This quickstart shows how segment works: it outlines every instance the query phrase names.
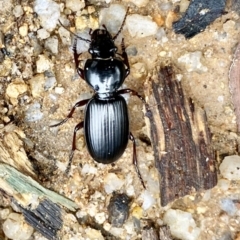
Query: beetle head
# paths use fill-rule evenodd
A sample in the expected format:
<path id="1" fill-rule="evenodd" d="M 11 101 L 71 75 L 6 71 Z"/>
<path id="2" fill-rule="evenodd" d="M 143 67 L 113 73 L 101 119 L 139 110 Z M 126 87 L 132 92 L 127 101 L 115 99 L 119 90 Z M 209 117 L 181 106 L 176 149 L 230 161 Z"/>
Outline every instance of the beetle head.
<path id="1" fill-rule="evenodd" d="M 89 51 L 93 58 L 107 58 L 114 57 L 117 51 L 117 47 L 115 46 L 114 41 L 110 33 L 105 29 L 95 29 L 91 35 L 91 41 Z"/>

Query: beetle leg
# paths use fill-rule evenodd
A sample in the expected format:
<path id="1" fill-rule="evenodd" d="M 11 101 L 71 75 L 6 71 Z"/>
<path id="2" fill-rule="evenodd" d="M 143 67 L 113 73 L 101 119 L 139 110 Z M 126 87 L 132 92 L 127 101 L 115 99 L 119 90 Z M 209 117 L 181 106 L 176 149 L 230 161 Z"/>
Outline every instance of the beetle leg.
<path id="1" fill-rule="evenodd" d="M 68 119 L 72 117 L 73 114 L 77 107 L 80 107 L 86 105 L 90 99 L 84 99 L 86 100 L 82 100 L 76 103 L 71 110 L 65 119 L 58 123 L 50 126 L 50 127 L 54 127 L 59 126 L 65 123 L 65 121 L 66 123 Z"/>
<path id="2" fill-rule="evenodd" d="M 130 89 L 122 89 L 118 91 L 117 94 L 122 94 L 131 93 L 133 95 L 138 97 L 143 103 L 146 107 L 147 111 L 149 108 L 149 107 L 144 98 L 134 90 Z"/>
<path id="3" fill-rule="evenodd" d="M 136 151 L 136 144 L 135 139 L 131 132 L 130 131 L 129 138 L 133 143 L 133 163 L 135 167 L 135 169 L 140 180 L 144 188 L 145 190 L 146 188 L 143 180 L 139 169 L 138 166 L 137 156 Z"/>
<path id="4" fill-rule="evenodd" d="M 71 153 L 70 153 L 68 165 L 65 171 L 66 174 L 68 174 L 70 170 L 73 157 L 74 153 L 74 152 L 76 149 L 76 135 L 77 131 L 78 131 L 83 128 L 84 124 L 84 121 L 83 121 L 79 123 L 75 126 L 73 137 L 72 146 L 72 148 Z"/>
<path id="5" fill-rule="evenodd" d="M 80 64 L 79 56 L 83 53 L 78 54 L 76 49 L 77 43 L 77 39 L 76 37 L 73 45 L 73 49 L 74 55 L 75 66 L 77 70 L 77 72 L 81 78 L 85 80 L 84 75 L 84 70 L 79 67 L 79 62 Z"/>
<path id="6" fill-rule="evenodd" d="M 130 71 L 130 67 L 128 58 L 127 54 L 125 50 L 124 37 L 122 40 L 121 46 L 122 50 L 122 54 L 121 55 L 123 59 L 124 64 L 127 66 L 126 72 L 126 76 L 124 77 L 127 77 L 129 75 Z"/>

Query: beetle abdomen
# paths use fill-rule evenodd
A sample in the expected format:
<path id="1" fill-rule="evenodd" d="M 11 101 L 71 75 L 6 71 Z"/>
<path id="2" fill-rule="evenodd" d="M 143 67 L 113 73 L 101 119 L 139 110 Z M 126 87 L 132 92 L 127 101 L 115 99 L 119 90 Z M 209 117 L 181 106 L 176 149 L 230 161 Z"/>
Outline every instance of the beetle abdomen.
<path id="1" fill-rule="evenodd" d="M 94 98 L 89 102 L 86 108 L 85 114 L 84 127 L 86 143 L 90 154 L 95 161 L 106 164 L 111 163 L 119 159 L 125 150 L 128 142 L 129 136 L 129 122 L 128 118 L 127 105 L 124 98 L 121 96 L 117 96 L 112 99 L 102 100 L 103 99 Z"/>

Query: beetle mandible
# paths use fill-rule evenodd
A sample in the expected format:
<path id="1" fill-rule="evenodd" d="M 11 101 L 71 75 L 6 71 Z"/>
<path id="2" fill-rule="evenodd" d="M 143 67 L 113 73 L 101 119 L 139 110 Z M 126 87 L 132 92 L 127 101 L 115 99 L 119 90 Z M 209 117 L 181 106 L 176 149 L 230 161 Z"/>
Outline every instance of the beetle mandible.
<path id="1" fill-rule="evenodd" d="M 133 163 L 139 178 L 144 188 L 145 186 L 138 167 L 136 151 L 136 143 L 133 135 L 129 130 L 129 122 L 127 104 L 122 94 L 130 93 L 138 97 L 147 106 L 144 98 L 135 91 L 131 89 L 119 89 L 130 72 L 130 68 L 127 54 L 125 50 L 124 39 L 122 39 L 121 48 L 122 49 L 121 58 L 116 57 L 117 51 L 114 41 L 121 31 L 124 25 L 128 11 L 128 8 L 120 28 L 116 35 L 113 38 L 104 24 L 102 29 L 97 29 L 89 32 L 91 40 L 82 38 L 73 33 L 77 37 L 74 42 L 73 46 L 74 58 L 76 69 L 80 77 L 85 80 L 90 87 L 94 89 L 94 94 L 92 98 L 79 101 L 73 107 L 65 119 L 59 123 L 51 126 L 54 127 L 61 125 L 71 118 L 76 108 L 86 105 L 84 120 L 76 125 L 74 131 L 71 151 L 68 164 L 66 171 L 68 173 L 70 169 L 74 152 L 76 149 L 76 135 L 77 131 L 83 128 L 87 147 L 92 158 L 97 162 L 105 164 L 113 163 L 121 157 L 125 150 L 129 139 L 133 142 Z M 90 43 L 89 52 L 93 58 L 87 60 L 83 69 L 79 67 L 80 60 L 76 48 L 77 42 L 77 38 Z"/>

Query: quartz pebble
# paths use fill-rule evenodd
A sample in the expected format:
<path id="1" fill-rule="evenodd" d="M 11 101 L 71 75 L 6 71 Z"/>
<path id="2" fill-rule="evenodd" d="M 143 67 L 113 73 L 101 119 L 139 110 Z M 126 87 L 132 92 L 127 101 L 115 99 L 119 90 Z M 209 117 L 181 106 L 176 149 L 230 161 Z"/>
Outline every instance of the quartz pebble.
<path id="1" fill-rule="evenodd" d="M 70 32 L 65 29 L 66 28 L 60 27 L 58 31 L 60 37 L 63 44 L 64 45 L 70 45 L 71 39 Z"/>
<path id="2" fill-rule="evenodd" d="M 50 69 L 51 69 L 51 68 L 53 64 L 45 55 L 39 55 L 39 57 L 37 61 L 36 60 L 37 71 L 38 73 L 42 73 Z"/>
<path id="3" fill-rule="evenodd" d="M 37 31 L 37 36 L 40 40 L 47 39 L 50 35 L 50 34 L 46 29 L 42 28 Z"/>
<path id="4" fill-rule="evenodd" d="M 126 26 L 131 36 L 136 38 L 140 38 L 149 36 L 154 35 L 157 33 L 158 27 L 156 23 L 149 17 L 145 16 L 142 16 L 138 14 L 134 14 L 127 16 L 126 22 Z"/>
<path id="5" fill-rule="evenodd" d="M 222 199 L 220 201 L 220 207 L 223 211 L 227 212 L 228 215 L 233 216 L 236 214 L 237 210 L 237 208 L 234 203 L 232 199 L 226 198 Z"/>
<path id="6" fill-rule="evenodd" d="M 201 60 L 202 54 L 200 51 L 195 51 L 197 52 L 186 53 L 188 54 L 182 55 L 182 56 L 178 58 L 178 62 L 181 63 L 183 63 L 185 66 L 187 71 L 190 72 L 207 72 L 207 67 L 203 66 L 200 60 Z"/>
<path id="7" fill-rule="evenodd" d="M 33 228 L 24 221 L 24 217 L 20 214 L 15 213 L 11 213 L 8 217 L 3 224 L 2 228 L 6 237 L 10 238 L 11 239 L 26 240 L 30 238 L 30 237 L 33 233 Z"/>
<path id="8" fill-rule="evenodd" d="M 16 5 L 13 10 L 13 13 L 16 18 L 17 18 L 23 15 L 23 13 L 24 13 L 22 8 L 21 5 Z"/>
<path id="9" fill-rule="evenodd" d="M 27 24 L 23 24 L 20 28 L 19 26 L 19 33 L 22 37 L 26 37 L 28 33 L 28 25 Z"/>
<path id="10" fill-rule="evenodd" d="M 66 0 L 66 7 L 72 11 L 75 12 L 79 11 L 79 10 L 84 8 L 85 6 L 85 2 L 80 0 Z"/>
<path id="11" fill-rule="evenodd" d="M 175 237 L 179 239 L 186 240 L 199 240 L 200 230 L 196 225 L 191 213 L 186 212 L 179 210 L 168 209 L 166 212 L 163 219 L 164 223 L 168 225 L 170 228 L 171 234 Z"/>
<path id="12" fill-rule="evenodd" d="M 112 5 L 108 8 L 104 8 L 100 11 L 99 16 L 99 18 L 100 26 L 105 25 L 110 33 L 116 34 L 119 30 L 121 26 L 126 13 L 126 8 L 125 10 L 124 6 L 117 4 L 110 4 Z"/>
<path id="13" fill-rule="evenodd" d="M 34 9 L 35 12 L 37 13 L 40 20 L 41 26 L 50 32 L 55 28 L 58 22 L 58 20 L 60 16 L 60 8 L 58 4 L 55 1 L 51 0 L 35 0 Z"/>
<path id="14" fill-rule="evenodd" d="M 228 179 L 231 180 L 240 180 L 240 156 L 234 155 L 230 156 L 225 157 L 219 168 L 221 173 L 223 177 Z"/>
<path id="15" fill-rule="evenodd" d="M 47 39 L 46 40 L 44 45 L 46 49 L 50 50 L 53 54 L 58 54 L 58 38 L 55 36 L 53 36 Z"/>
<path id="16" fill-rule="evenodd" d="M 28 87 L 24 82 L 20 81 L 15 81 L 11 83 L 10 83 L 7 88 L 6 91 L 7 96 L 9 97 L 12 104 L 15 105 L 19 102 L 18 101 L 17 98 L 20 97 L 18 96 L 24 93 L 28 90 Z"/>
<path id="17" fill-rule="evenodd" d="M 38 74 L 36 75 L 29 80 L 31 91 L 33 97 L 40 97 L 42 94 L 44 90 L 45 79 L 44 74 Z"/>
<path id="18" fill-rule="evenodd" d="M 145 7 L 149 2 L 149 0 L 130 0 L 130 2 L 131 2 L 137 6 L 138 8 L 143 7 Z"/>
<path id="19" fill-rule="evenodd" d="M 41 107 L 40 103 L 38 103 L 36 102 L 29 106 L 29 107 L 25 114 L 25 120 L 28 122 L 32 122 L 37 121 L 41 119 L 42 119 L 43 115 L 43 113 L 41 111 Z"/>
<path id="20" fill-rule="evenodd" d="M 109 173 L 105 176 L 104 181 L 104 188 L 107 194 L 109 194 L 120 189 L 123 186 L 124 182 L 124 181 L 118 178 L 116 174 L 112 173 Z"/>

